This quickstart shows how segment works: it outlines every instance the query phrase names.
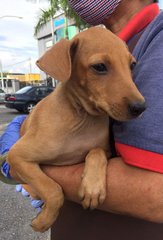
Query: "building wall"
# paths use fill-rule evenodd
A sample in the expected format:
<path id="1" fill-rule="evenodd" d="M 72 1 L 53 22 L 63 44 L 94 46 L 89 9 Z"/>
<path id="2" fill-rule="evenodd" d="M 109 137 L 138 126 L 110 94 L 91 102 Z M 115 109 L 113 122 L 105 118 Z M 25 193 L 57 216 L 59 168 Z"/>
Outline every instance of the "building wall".
<path id="1" fill-rule="evenodd" d="M 54 41 L 54 44 L 62 38 L 65 38 L 64 28 L 66 23 L 66 20 L 64 14 L 61 13 L 53 19 L 53 25 L 52 27 L 51 22 L 49 22 L 41 28 L 37 35 L 38 43 L 38 47 L 39 57 L 43 55 L 50 47 L 52 47 Z M 74 34 L 77 34 L 79 30 L 74 26 L 72 30 L 69 34 L 69 37 L 72 38 Z M 42 71 L 40 72 L 41 76 L 41 80 L 44 80 L 48 78 L 49 76 L 43 72 Z M 68 26 L 73 26 L 74 24 L 73 20 L 69 19 L 67 19 Z M 52 28 L 54 32 L 54 37 L 53 42 L 52 39 Z M 55 80 L 53 79 L 54 84 L 52 85 L 55 85 Z"/>
<path id="2" fill-rule="evenodd" d="M 48 48 L 46 46 L 47 44 L 46 43 L 50 41 L 51 41 L 51 36 L 47 37 L 45 37 L 38 40 L 38 47 L 39 57 L 40 57 L 46 52 Z M 42 70 L 41 72 L 40 70 L 41 80 L 45 80 L 47 77 L 46 72 L 45 74 Z"/>
<path id="3" fill-rule="evenodd" d="M 1 80 L 0 82 L 0 88 L 2 88 L 5 92 L 6 93 L 14 93 L 18 90 L 20 89 L 20 82 L 18 80 L 12 79 L 3 78 L 3 84 Z"/>
<path id="4" fill-rule="evenodd" d="M 7 75 L 7 79 L 16 80 L 20 81 L 21 82 L 28 82 L 30 83 L 32 81 L 40 81 L 41 77 L 40 78 L 40 74 L 34 74 L 30 73 L 32 74 L 13 74 L 13 75 L 11 74 Z"/>
<path id="5" fill-rule="evenodd" d="M 41 79 L 40 78 L 40 74 L 25 74 L 25 80 L 26 82 L 35 81 L 40 81 Z"/>
<path id="6" fill-rule="evenodd" d="M 18 90 L 24 86 L 29 85 L 35 85 L 46 84 L 42 82 L 41 83 L 41 79 L 40 74 L 8 74 L 7 77 L 3 78 L 2 82 L 1 80 L 0 83 L 0 88 L 1 88 L 7 93 L 14 93 Z"/>

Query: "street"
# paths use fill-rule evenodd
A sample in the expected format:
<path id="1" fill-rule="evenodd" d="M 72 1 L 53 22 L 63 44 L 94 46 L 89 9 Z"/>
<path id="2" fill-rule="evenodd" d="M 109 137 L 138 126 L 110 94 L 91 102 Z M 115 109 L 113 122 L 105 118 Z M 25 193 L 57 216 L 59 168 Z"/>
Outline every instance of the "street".
<path id="1" fill-rule="evenodd" d="M 16 193 L 15 190 L 15 186 L 4 184 L 0 182 L 0 208 L 1 212 L 0 221 L 0 240 L 14 240 L 12 239 L 19 240 L 49 240 L 50 238 L 50 232 L 47 232 L 43 234 L 34 232 L 30 226 L 31 220 L 37 215 L 37 211 L 32 208 L 30 204 L 29 198 L 26 198 L 21 195 L 21 193 Z M 13 118 L 20 115 L 16 110 L 7 109 L 2 105 L 0 105 L 0 135 L 2 134 L 5 128 L 6 124 L 10 122 Z"/>
<path id="2" fill-rule="evenodd" d="M 5 106 L 1 104 L 0 105 L 0 135 L 2 134 L 3 130 L 8 123 L 15 117 L 21 115 L 17 110 L 5 108 Z"/>
<path id="3" fill-rule="evenodd" d="M 0 124 L 5 124 L 3 123 L 9 122 L 15 117 L 21 114 L 17 111 L 18 110 L 6 108 L 3 104 L 0 104 Z"/>

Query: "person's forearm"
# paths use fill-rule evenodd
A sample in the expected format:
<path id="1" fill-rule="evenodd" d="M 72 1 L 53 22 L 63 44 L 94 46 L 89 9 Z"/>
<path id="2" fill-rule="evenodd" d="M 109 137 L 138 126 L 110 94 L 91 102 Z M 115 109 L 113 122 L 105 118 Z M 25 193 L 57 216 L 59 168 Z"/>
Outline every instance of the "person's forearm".
<path id="1" fill-rule="evenodd" d="M 120 158 L 116 158 L 109 161 L 107 173 L 107 194 L 106 199 L 103 205 L 99 207 L 100 209 L 116 213 L 130 215 L 147 220 L 157 222 L 163 222 L 163 175 L 161 174 L 148 171 L 140 169 L 124 164 Z M 76 202 L 80 202 L 78 195 L 78 190 L 80 185 L 83 168 L 83 164 L 67 167 L 44 167 L 44 171 L 52 178 L 58 182 L 63 188 L 65 195 L 68 199 Z"/>

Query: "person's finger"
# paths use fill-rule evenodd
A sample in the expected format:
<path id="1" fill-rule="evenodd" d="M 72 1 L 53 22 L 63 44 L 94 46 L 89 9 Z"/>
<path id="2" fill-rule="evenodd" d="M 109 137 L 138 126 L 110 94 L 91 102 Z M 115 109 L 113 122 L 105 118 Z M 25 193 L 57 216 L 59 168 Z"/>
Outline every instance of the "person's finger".
<path id="1" fill-rule="evenodd" d="M 43 200 L 40 200 L 32 199 L 31 202 L 32 207 L 36 208 L 40 208 L 44 203 Z"/>
<path id="2" fill-rule="evenodd" d="M 21 192 L 22 189 L 22 185 L 21 184 L 17 184 L 15 188 L 16 192 Z"/>

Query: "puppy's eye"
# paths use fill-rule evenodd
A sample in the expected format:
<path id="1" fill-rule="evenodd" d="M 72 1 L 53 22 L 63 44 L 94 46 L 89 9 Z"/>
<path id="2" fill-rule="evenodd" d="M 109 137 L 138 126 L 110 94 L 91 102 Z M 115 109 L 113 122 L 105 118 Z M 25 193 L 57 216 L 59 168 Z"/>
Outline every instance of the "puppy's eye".
<path id="1" fill-rule="evenodd" d="M 107 72 L 107 68 L 104 63 L 97 63 L 99 64 L 95 64 L 90 67 L 94 68 L 92 69 L 99 73 L 106 73 Z"/>
<path id="2" fill-rule="evenodd" d="M 137 63 L 134 61 L 130 64 L 130 68 L 132 71 L 135 67 Z"/>

